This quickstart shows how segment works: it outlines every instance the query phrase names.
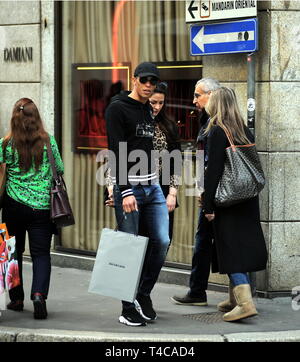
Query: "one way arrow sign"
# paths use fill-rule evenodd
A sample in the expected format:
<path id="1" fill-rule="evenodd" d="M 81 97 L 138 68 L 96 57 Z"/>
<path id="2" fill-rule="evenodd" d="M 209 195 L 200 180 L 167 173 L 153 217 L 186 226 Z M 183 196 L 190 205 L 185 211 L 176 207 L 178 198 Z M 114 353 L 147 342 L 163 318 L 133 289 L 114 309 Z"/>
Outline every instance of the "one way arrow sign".
<path id="1" fill-rule="evenodd" d="M 200 25 L 194 25 L 190 27 L 190 43 L 191 55 L 207 55 L 218 54 L 251 52 L 256 51 L 258 46 L 257 33 L 257 18 L 242 21 L 228 22 L 224 23 Z"/>

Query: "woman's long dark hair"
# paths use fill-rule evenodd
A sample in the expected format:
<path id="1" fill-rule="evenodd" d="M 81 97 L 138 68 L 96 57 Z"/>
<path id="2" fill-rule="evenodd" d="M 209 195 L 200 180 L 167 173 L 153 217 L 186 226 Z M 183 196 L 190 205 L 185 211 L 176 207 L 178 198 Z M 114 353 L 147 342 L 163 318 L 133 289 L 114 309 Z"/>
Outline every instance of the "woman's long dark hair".
<path id="1" fill-rule="evenodd" d="M 158 122 L 161 129 L 165 134 L 168 145 L 178 143 L 180 142 L 180 139 L 176 123 L 172 120 L 167 117 L 165 110 L 165 103 L 164 104 L 161 110 L 155 119 Z M 164 94 L 166 102 L 167 90 L 168 86 L 166 82 L 159 82 L 153 92 L 153 94 L 157 93 Z"/>
<path id="2" fill-rule="evenodd" d="M 28 98 L 22 98 L 16 102 L 13 109 L 11 121 L 11 129 L 9 134 L 4 138 L 3 145 L 3 150 L 5 150 L 9 142 L 11 141 L 12 148 L 18 152 L 19 160 L 19 166 L 22 171 L 26 172 L 31 168 L 33 161 L 36 170 L 38 170 L 43 160 L 43 154 L 44 146 L 48 137 L 48 135 L 44 128 L 38 109 L 32 100 Z"/>

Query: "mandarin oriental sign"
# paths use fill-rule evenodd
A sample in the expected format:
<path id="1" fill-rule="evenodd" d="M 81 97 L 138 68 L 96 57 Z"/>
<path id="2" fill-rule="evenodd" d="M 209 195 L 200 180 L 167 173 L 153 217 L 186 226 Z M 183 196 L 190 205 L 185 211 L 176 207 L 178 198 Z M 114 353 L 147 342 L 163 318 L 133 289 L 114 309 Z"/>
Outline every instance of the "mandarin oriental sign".
<path id="1" fill-rule="evenodd" d="M 207 22 L 211 20 L 233 19 L 237 18 L 256 17 L 257 15 L 257 0 L 230 0 L 226 1 L 214 0 L 187 0 L 186 3 L 186 22 L 198 22 L 203 21 Z"/>
<path id="2" fill-rule="evenodd" d="M 3 56 L 4 62 L 32 62 L 33 60 L 33 47 L 13 47 L 9 48 L 5 48 L 3 52 Z"/>

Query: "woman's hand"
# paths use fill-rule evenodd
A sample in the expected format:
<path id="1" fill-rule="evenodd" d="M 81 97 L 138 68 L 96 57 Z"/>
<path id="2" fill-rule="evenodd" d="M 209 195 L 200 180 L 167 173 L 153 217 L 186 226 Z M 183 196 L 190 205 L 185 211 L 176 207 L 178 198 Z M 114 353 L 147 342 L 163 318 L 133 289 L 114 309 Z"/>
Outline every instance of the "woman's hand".
<path id="1" fill-rule="evenodd" d="M 205 214 L 205 216 L 208 220 L 209 222 L 215 219 L 215 214 L 213 213 L 211 214 Z"/>
<path id="2" fill-rule="evenodd" d="M 108 193 L 108 198 L 105 202 L 105 205 L 109 207 L 114 207 L 113 189 L 113 186 L 109 186 L 107 187 Z"/>
<path id="3" fill-rule="evenodd" d="M 107 200 L 105 202 L 105 206 L 112 207 L 114 207 L 114 202 L 113 195 L 112 195 L 110 196 L 109 196 Z"/>
<path id="4" fill-rule="evenodd" d="M 171 212 L 175 209 L 176 205 L 176 195 L 174 194 L 168 194 L 166 200 L 167 207 L 169 212 Z"/>

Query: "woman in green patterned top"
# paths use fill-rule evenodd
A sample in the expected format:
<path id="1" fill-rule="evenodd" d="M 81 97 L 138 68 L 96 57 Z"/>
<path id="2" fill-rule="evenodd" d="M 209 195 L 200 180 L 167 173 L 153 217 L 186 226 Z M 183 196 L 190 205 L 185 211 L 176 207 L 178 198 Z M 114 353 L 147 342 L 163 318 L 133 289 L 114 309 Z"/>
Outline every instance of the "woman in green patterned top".
<path id="1" fill-rule="evenodd" d="M 50 193 L 52 178 L 52 172 L 47 153 L 46 141 L 50 138 L 50 142 L 58 173 L 63 174 L 64 166 L 54 137 L 48 135 L 43 126 L 39 112 L 33 101 L 27 98 L 22 98 L 16 102 L 12 113 L 10 133 L 0 140 L 0 163 L 6 163 L 7 180 L 2 213 L 2 221 L 6 223 L 9 234 L 16 236 L 16 248 L 20 274 L 21 284 L 9 291 L 11 302 L 7 305 L 8 309 L 19 311 L 23 310 L 24 292 L 22 278 L 22 255 L 25 249 L 25 234 L 28 232 L 30 254 L 32 259 L 33 271 L 31 294 L 34 308 L 34 318 L 44 320 L 47 316 L 46 301 L 48 294 L 51 270 L 50 253 L 50 248 L 52 236 L 56 231 L 55 227 L 50 218 Z"/>

